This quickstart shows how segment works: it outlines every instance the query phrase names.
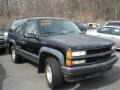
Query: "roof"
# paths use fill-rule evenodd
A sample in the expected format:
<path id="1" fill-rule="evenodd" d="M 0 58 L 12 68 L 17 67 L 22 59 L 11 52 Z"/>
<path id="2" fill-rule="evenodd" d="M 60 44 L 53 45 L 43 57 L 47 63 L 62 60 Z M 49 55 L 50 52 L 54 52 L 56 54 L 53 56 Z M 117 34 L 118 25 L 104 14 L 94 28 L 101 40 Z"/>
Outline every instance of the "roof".
<path id="1" fill-rule="evenodd" d="M 109 21 L 105 23 L 105 25 L 109 23 L 115 22 L 119 22 L 120 24 L 120 21 Z"/>

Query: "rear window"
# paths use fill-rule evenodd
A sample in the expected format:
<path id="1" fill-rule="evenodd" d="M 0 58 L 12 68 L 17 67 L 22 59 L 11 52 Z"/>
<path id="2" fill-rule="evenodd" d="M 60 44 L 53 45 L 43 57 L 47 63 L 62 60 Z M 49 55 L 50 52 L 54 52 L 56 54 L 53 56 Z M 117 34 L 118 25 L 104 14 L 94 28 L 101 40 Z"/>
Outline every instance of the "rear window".
<path id="1" fill-rule="evenodd" d="M 90 27 L 93 27 L 93 24 L 89 24 Z"/>

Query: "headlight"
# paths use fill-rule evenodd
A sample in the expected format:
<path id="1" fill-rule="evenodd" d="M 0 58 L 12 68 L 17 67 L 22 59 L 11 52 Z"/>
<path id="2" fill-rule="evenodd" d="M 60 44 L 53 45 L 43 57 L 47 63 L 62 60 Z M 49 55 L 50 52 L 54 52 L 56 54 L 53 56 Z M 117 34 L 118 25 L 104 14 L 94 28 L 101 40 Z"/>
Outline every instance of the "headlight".
<path id="1" fill-rule="evenodd" d="M 86 55 L 86 51 L 79 51 L 73 52 L 69 50 L 68 50 L 66 54 L 66 57 L 69 58 L 70 58 L 78 56 L 82 56 Z"/>
<path id="2" fill-rule="evenodd" d="M 86 51 L 79 51 L 73 52 L 69 50 L 68 50 L 66 54 L 66 66 L 70 66 L 75 65 L 82 64 L 86 62 L 85 60 L 72 60 L 71 61 L 72 57 L 82 56 L 86 55 Z"/>
<path id="3" fill-rule="evenodd" d="M 75 56 L 81 56 L 86 55 L 86 51 L 79 51 L 75 52 L 72 52 L 72 56 L 74 57 Z"/>
<path id="4" fill-rule="evenodd" d="M 116 50 L 116 46 L 114 44 L 112 47 L 112 50 Z"/>

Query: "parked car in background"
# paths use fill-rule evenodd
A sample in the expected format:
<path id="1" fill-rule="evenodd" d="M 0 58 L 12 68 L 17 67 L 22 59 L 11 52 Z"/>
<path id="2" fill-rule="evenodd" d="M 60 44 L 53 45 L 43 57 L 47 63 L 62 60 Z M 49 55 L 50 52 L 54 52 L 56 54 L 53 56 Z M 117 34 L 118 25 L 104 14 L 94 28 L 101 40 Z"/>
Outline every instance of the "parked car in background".
<path id="1" fill-rule="evenodd" d="M 34 17 L 30 19 L 25 23 L 18 28 L 16 30 L 15 36 L 12 40 L 11 46 L 11 56 L 14 63 L 18 63 L 22 62 L 22 57 L 23 57 L 37 64 L 38 64 L 38 71 L 39 73 L 44 72 L 45 74 L 48 85 L 49 86 L 53 89 L 60 86 L 63 82 L 64 80 L 70 82 L 72 82 L 88 78 L 99 76 L 108 71 L 111 69 L 118 59 L 116 55 L 114 54 L 115 52 L 114 43 L 113 41 L 87 35 L 81 34 L 81 32 L 73 22 L 67 19 L 50 17 Z"/>
<path id="2" fill-rule="evenodd" d="M 74 23 L 83 33 L 87 33 L 85 32 L 91 28 L 89 27 L 88 24 L 80 22 L 74 22 Z"/>
<path id="3" fill-rule="evenodd" d="M 88 25 L 91 29 L 95 29 L 100 28 L 100 24 L 96 23 L 88 23 Z"/>
<path id="4" fill-rule="evenodd" d="M 0 31 L 0 52 L 1 50 L 6 51 L 7 41 L 7 36 L 5 36 L 3 31 Z"/>
<path id="5" fill-rule="evenodd" d="M 120 27 L 114 26 L 105 26 L 100 28 L 96 30 L 92 31 L 94 32 L 89 32 L 89 30 L 86 34 L 94 36 L 97 36 L 103 38 L 109 39 L 114 41 L 115 42 L 116 42 L 117 49 L 120 49 Z"/>
<path id="6" fill-rule="evenodd" d="M 120 21 L 110 21 L 108 22 L 107 22 L 103 25 L 106 26 L 119 26 L 120 28 Z"/>

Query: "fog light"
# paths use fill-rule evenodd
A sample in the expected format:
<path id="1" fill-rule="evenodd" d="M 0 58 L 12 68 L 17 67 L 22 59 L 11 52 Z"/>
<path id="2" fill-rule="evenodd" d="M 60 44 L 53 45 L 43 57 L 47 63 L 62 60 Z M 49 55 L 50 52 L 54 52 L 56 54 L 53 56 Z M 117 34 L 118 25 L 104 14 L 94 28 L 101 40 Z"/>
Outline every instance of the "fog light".
<path id="1" fill-rule="evenodd" d="M 74 65 L 83 64 L 87 61 L 83 60 L 78 60 L 76 61 L 72 61 L 73 66 Z"/>

